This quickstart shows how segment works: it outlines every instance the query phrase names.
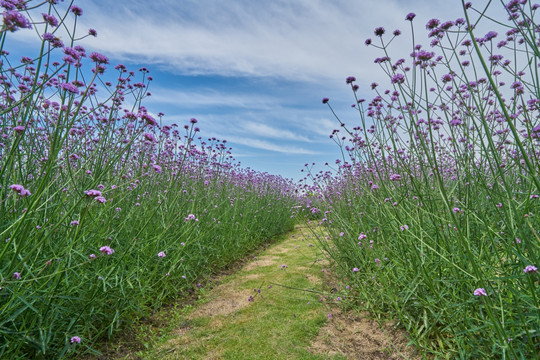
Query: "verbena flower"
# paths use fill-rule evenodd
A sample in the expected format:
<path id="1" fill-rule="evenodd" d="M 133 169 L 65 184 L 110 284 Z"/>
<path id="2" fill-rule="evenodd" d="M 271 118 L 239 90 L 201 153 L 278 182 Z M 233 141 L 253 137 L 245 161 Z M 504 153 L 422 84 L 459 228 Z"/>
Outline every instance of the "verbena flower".
<path id="1" fill-rule="evenodd" d="M 85 194 L 90 197 L 95 197 L 102 196 L 102 195 L 101 191 L 92 189 L 90 190 L 85 191 Z"/>
<path id="2" fill-rule="evenodd" d="M 478 288 L 474 290 L 473 295 L 476 296 L 487 296 L 487 293 L 484 288 Z"/>
<path id="3" fill-rule="evenodd" d="M 384 36 L 385 30 L 383 27 L 379 27 L 374 30 L 374 34 L 377 36 L 382 37 L 383 34 Z"/>
<path id="4" fill-rule="evenodd" d="M 537 272 L 537 268 L 536 267 L 532 265 L 529 265 L 527 266 L 522 270 L 526 273 L 535 273 Z"/>
<path id="5" fill-rule="evenodd" d="M 70 11 L 77 16 L 81 16 L 83 14 L 83 10 L 78 6 L 74 5 L 70 7 Z"/>
<path id="6" fill-rule="evenodd" d="M 57 27 L 58 25 L 58 21 L 55 16 L 54 16 L 50 14 L 42 13 L 42 16 L 45 22 L 49 25 L 53 27 Z"/>
<path id="7" fill-rule="evenodd" d="M 3 23 L 6 29 L 11 32 L 14 32 L 22 28 L 22 29 L 26 28 L 28 29 L 32 28 L 30 21 L 23 15 L 19 11 L 13 10 L 7 10 L 3 15 Z"/>
<path id="8" fill-rule="evenodd" d="M 81 338 L 77 336 L 72 336 L 70 340 L 72 344 L 75 343 L 79 343 L 81 342 Z"/>
<path id="9" fill-rule="evenodd" d="M 18 195 L 22 197 L 29 196 L 31 195 L 30 191 L 26 189 L 21 185 L 17 184 L 14 184 L 10 186 L 11 189 L 17 193 L 18 193 Z"/>
<path id="10" fill-rule="evenodd" d="M 158 253 L 158 257 L 162 258 L 166 257 L 166 256 L 165 252 L 162 251 Z"/>
<path id="11" fill-rule="evenodd" d="M 415 18 L 416 14 L 411 12 L 412 13 L 408 13 L 405 18 L 405 20 L 411 21 Z"/>
<path id="12" fill-rule="evenodd" d="M 91 60 L 97 63 L 104 64 L 109 64 L 109 60 L 106 56 L 96 52 L 92 52 L 89 57 Z"/>
<path id="13" fill-rule="evenodd" d="M 113 254 L 115 251 L 115 250 L 108 246 L 102 246 L 99 250 L 101 251 L 99 252 L 105 253 L 103 254 L 109 255 Z"/>

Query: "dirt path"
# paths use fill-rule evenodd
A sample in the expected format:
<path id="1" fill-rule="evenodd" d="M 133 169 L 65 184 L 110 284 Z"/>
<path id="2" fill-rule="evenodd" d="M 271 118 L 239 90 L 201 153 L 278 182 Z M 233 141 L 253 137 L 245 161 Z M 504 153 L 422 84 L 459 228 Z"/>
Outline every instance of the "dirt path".
<path id="1" fill-rule="evenodd" d="M 340 293 L 328 286 L 328 265 L 306 226 L 297 226 L 284 240 L 270 247 L 233 275 L 223 277 L 218 285 L 204 295 L 202 300 L 188 310 L 181 313 L 175 321 L 179 326 L 156 347 L 141 355 L 145 359 L 304 359 L 410 359 L 410 350 L 405 348 L 406 338 L 397 330 L 383 330 L 373 321 L 359 314 L 343 313 L 339 310 Z"/>

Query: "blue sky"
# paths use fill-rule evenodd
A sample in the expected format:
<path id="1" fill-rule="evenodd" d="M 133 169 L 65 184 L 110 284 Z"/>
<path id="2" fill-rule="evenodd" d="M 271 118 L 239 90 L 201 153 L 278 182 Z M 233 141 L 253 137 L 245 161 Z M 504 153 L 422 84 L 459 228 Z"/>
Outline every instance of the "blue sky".
<path id="1" fill-rule="evenodd" d="M 154 80 L 150 90 L 154 95 L 145 102 L 152 113 L 164 112 L 164 124 L 176 123 L 183 124 L 193 117 L 198 118 L 202 136 L 227 139 L 237 160 L 244 166 L 296 179 L 304 177 L 300 171 L 305 163 L 316 163 L 320 171 L 326 162 L 333 164 L 341 153 L 329 137 L 332 129 L 339 127 L 328 108 L 320 103 L 323 97 L 328 97 L 346 124 L 352 124 L 358 117 L 350 106 L 354 101 L 350 88 L 344 83 L 347 76 L 356 76 L 360 96 L 368 99 L 374 96 L 369 87 L 370 82 L 385 83 L 385 77 L 372 60 L 382 55 L 376 48 L 364 46 L 364 39 L 373 36 L 373 28 L 383 26 L 390 32 L 400 28 L 404 34 L 392 46 L 400 58 L 410 54 L 409 23 L 403 19 L 408 12 L 416 12 L 415 26 L 421 40 L 426 40 L 424 25 L 430 19 L 454 20 L 462 16 L 460 0 L 370 0 L 366 1 L 336 0 L 262 0 L 157 0 L 153 1 L 133 0 L 128 1 L 82 0 L 75 3 L 85 10 L 79 26 L 98 30 L 98 38 L 86 38 L 82 43 L 89 51 L 99 51 L 108 56 L 113 64 L 122 63 L 134 71 L 142 66 L 148 67 Z M 17 35 L 24 41 L 27 35 Z"/>

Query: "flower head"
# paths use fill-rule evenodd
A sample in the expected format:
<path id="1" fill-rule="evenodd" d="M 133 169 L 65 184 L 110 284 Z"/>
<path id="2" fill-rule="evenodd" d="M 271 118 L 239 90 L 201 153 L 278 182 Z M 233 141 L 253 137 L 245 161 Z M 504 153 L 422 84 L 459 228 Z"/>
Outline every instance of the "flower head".
<path id="1" fill-rule="evenodd" d="M 158 257 L 162 258 L 166 257 L 166 256 L 165 252 L 162 251 L 158 253 Z"/>
<path id="2" fill-rule="evenodd" d="M 537 268 L 536 267 L 532 265 L 529 265 L 525 267 L 523 271 L 526 273 L 535 273 L 537 272 Z"/>
<path id="3" fill-rule="evenodd" d="M 92 189 L 90 190 L 85 191 L 85 194 L 90 197 L 95 197 L 102 196 L 102 195 L 101 191 Z"/>
<path id="4" fill-rule="evenodd" d="M 475 289 L 473 294 L 475 295 L 473 296 L 487 296 L 487 294 L 484 288 L 479 288 Z"/>
<path id="5" fill-rule="evenodd" d="M 17 31 L 21 28 L 28 28 L 28 29 L 32 28 L 29 20 L 23 15 L 19 11 L 13 10 L 7 10 L 3 15 L 3 22 L 5 29 L 11 32 Z"/>
<path id="6" fill-rule="evenodd" d="M 58 20 L 52 15 L 44 13 L 42 13 L 42 16 L 45 22 L 47 22 L 47 24 L 53 27 L 59 26 L 58 25 Z"/>
<path id="7" fill-rule="evenodd" d="M 73 336 L 70 340 L 72 344 L 75 343 L 79 343 L 81 342 L 81 338 L 77 336 Z"/>
<path id="8" fill-rule="evenodd" d="M 18 195 L 22 197 L 31 195 L 31 193 L 21 185 L 17 184 L 14 184 L 10 186 L 11 189 L 17 193 L 18 193 Z"/>
<path id="9" fill-rule="evenodd" d="M 90 54 L 89 58 L 93 61 L 97 63 L 104 64 L 109 64 L 109 60 L 106 56 L 96 52 L 94 52 Z"/>
<path id="10" fill-rule="evenodd" d="M 70 7 L 70 11 L 77 16 L 81 16 L 83 12 L 83 10 L 78 6 L 74 5 Z"/>
<path id="11" fill-rule="evenodd" d="M 415 18 L 416 14 L 411 12 L 412 13 L 408 13 L 406 16 L 405 20 L 411 21 Z"/>
<path id="12" fill-rule="evenodd" d="M 109 255 L 113 254 L 115 251 L 115 250 L 108 246 L 103 246 L 100 248 L 100 252 L 105 253 L 103 254 Z"/>

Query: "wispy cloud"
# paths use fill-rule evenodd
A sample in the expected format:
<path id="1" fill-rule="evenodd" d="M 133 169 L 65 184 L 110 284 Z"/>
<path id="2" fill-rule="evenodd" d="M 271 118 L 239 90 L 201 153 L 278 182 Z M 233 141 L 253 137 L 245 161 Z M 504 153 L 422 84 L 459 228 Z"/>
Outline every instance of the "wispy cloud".
<path id="1" fill-rule="evenodd" d="M 256 137 L 263 137 L 279 139 L 284 140 L 290 140 L 303 142 L 307 142 L 311 143 L 313 140 L 305 136 L 291 131 L 284 128 L 278 128 L 272 127 L 263 123 L 247 122 L 242 123 L 242 131 L 250 134 Z"/>
<path id="2" fill-rule="evenodd" d="M 303 154 L 316 155 L 321 153 L 316 151 L 315 151 L 295 146 L 296 145 L 284 145 L 283 143 L 279 144 L 272 142 L 254 138 L 234 136 L 230 136 L 228 140 L 234 143 L 242 145 L 253 148 L 269 151 L 287 154 L 294 155 Z"/>
<path id="3" fill-rule="evenodd" d="M 229 93 L 220 92 L 212 89 L 198 90 L 180 90 L 162 87 L 152 87 L 152 97 L 147 100 L 148 103 L 178 105 L 187 108 L 200 108 L 217 106 L 222 107 L 249 109 L 267 110 L 272 108 L 271 102 L 275 103 L 277 100 L 267 96 L 227 92 Z"/>
<path id="4" fill-rule="evenodd" d="M 217 74 L 227 76 L 273 76 L 298 79 L 316 82 L 322 79 L 341 79 L 345 76 L 362 70 L 359 65 L 365 53 L 360 30 L 376 26 L 375 19 L 384 19 L 384 23 L 402 23 L 406 11 L 398 1 L 363 2 L 308 0 L 283 0 L 260 2 L 241 0 L 222 2 L 206 0 L 181 2 L 166 0 L 150 2 L 136 0 L 126 5 L 121 2 L 107 2 L 110 12 L 88 11 L 88 14 L 99 14 L 84 20 L 98 29 L 100 40 L 88 43 L 127 61 L 135 55 L 153 63 L 187 74 Z M 104 2 L 95 0 L 85 5 L 90 8 Z"/>

